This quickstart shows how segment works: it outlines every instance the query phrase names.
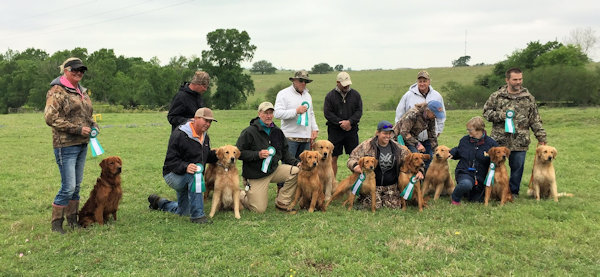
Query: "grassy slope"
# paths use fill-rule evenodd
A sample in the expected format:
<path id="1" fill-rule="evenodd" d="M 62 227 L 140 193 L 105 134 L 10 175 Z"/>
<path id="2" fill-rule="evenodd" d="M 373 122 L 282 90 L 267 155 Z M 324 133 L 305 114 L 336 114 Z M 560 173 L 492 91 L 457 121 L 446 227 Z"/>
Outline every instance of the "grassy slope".
<path id="1" fill-rule="evenodd" d="M 242 220 L 235 220 L 231 212 L 218 212 L 212 225 L 200 226 L 190 224 L 187 219 L 147 209 L 147 194 L 158 193 L 173 199 L 176 194 L 162 181 L 161 170 L 170 128 L 163 113 L 133 114 L 104 114 L 100 139 L 108 155 L 120 155 L 124 160 L 123 184 L 124 194 L 118 221 L 61 236 L 50 232 L 51 202 L 59 187 L 59 176 L 51 149 L 51 130 L 44 124 L 42 114 L 22 114 L 0 115 L 0 238 L 3 246 L 0 250 L 0 275 L 117 275 L 169 273 L 204 275 L 403 275 L 425 274 L 430 275 L 572 275 L 587 276 L 600 274 L 600 216 L 598 143 L 600 120 L 598 109 L 541 109 L 550 143 L 558 148 L 559 154 L 556 163 L 559 190 L 574 193 L 575 198 L 538 202 L 522 197 L 500 209 L 495 203 L 486 208 L 479 204 L 465 204 L 460 207 L 450 207 L 447 196 L 433 203 L 423 212 L 382 209 L 373 214 L 367 211 L 346 211 L 335 201 L 327 213 L 288 215 L 276 211 L 271 202 L 265 215 L 242 211 Z M 238 134 L 255 111 L 215 111 L 219 122 L 212 126 L 210 132 L 214 146 L 235 143 Z M 449 111 L 446 130 L 440 139 L 442 143 L 454 147 L 464 132 L 464 122 L 481 111 Z M 393 112 L 371 111 L 363 117 L 360 134 L 361 141 L 372 135 L 376 121 L 393 118 Z M 99 172 L 100 159 L 88 156 L 81 196 L 86 200 Z M 531 171 L 532 154 L 530 149 L 525 169 L 523 194 Z M 347 176 L 345 156 L 340 159 L 340 178 Z M 323 126 L 323 119 L 319 112 L 319 123 Z M 274 186 L 269 197 L 274 197 Z M 319 137 L 326 138 L 324 131 Z"/>

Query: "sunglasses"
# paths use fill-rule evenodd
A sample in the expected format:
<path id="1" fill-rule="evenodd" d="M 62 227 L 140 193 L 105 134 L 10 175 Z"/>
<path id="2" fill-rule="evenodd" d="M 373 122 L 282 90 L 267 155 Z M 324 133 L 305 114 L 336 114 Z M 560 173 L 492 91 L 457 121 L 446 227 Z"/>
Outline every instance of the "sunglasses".
<path id="1" fill-rule="evenodd" d="M 83 74 L 86 72 L 86 69 L 82 68 L 77 68 L 79 69 L 69 69 L 70 72 L 79 72 Z"/>
<path id="2" fill-rule="evenodd" d="M 393 125 L 385 125 L 381 126 L 380 130 L 391 128 L 393 128 Z"/>
<path id="3" fill-rule="evenodd" d="M 310 81 L 303 79 L 298 79 L 297 78 L 298 82 L 305 83 L 309 83 Z"/>

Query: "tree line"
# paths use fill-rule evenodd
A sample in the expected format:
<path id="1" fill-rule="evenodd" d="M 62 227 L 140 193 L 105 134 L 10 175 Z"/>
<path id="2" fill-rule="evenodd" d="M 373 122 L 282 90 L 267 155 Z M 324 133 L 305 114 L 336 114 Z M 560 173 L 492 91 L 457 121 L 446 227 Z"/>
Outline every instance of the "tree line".
<path id="1" fill-rule="evenodd" d="M 167 108 L 174 94 L 182 82 L 189 80 L 196 70 L 203 69 L 211 75 L 211 86 L 216 85 L 217 89 L 214 94 L 209 91 L 204 95 L 207 104 L 219 109 L 229 109 L 237 104 L 245 102 L 248 95 L 254 93 L 254 85 L 249 75 L 244 73 L 240 62 L 252 59 L 256 46 L 250 44 L 250 37 L 246 31 L 241 32 L 235 29 L 218 29 L 207 34 L 208 50 L 202 51 L 202 57 L 172 57 L 167 65 L 162 66 L 156 57 L 146 61 L 138 57 L 117 56 L 113 49 L 100 49 L 90 54 L 86 48 L 77 47 L 71 50 L 63 50 L 50 54 L 41 49 L 29 48 L 21 52 L 9 50 L 0 55 L 0 113 L 7 113 L 11 110 L 23 107 L 35 110 L 41 110 L 45 107 L 46 95 L 51 81 L 59 75 L 59 67 L 68 57 L 79 57 L 89 69 L 85 74 L 83 83 L 89 90 L 92 100 L 114 105 L 121 105 L 127 108 L 135 108 L 141 106 L 152 108 Z"/>

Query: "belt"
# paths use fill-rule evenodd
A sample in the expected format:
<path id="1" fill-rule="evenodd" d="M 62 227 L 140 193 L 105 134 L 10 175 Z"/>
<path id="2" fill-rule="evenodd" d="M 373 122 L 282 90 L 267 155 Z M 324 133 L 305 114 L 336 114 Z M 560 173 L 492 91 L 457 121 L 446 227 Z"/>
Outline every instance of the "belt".
<path id="1" fill-rule="evenodd" d="M 294 138 L 288 137 L 287 139 L 291 141 L 298 142 L 310 142 L 310 138 Z"/>

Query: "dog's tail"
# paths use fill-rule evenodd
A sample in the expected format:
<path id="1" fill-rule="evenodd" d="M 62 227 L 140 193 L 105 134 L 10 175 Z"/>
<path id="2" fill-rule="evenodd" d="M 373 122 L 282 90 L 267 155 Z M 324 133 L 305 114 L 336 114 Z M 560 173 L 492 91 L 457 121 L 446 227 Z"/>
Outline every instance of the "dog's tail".
<path id="1" fill-rule="evenodd" d="M 561 197 L 574 197 L 574 194 L 571 193 L 561 192 L 556 196 Z"/>

